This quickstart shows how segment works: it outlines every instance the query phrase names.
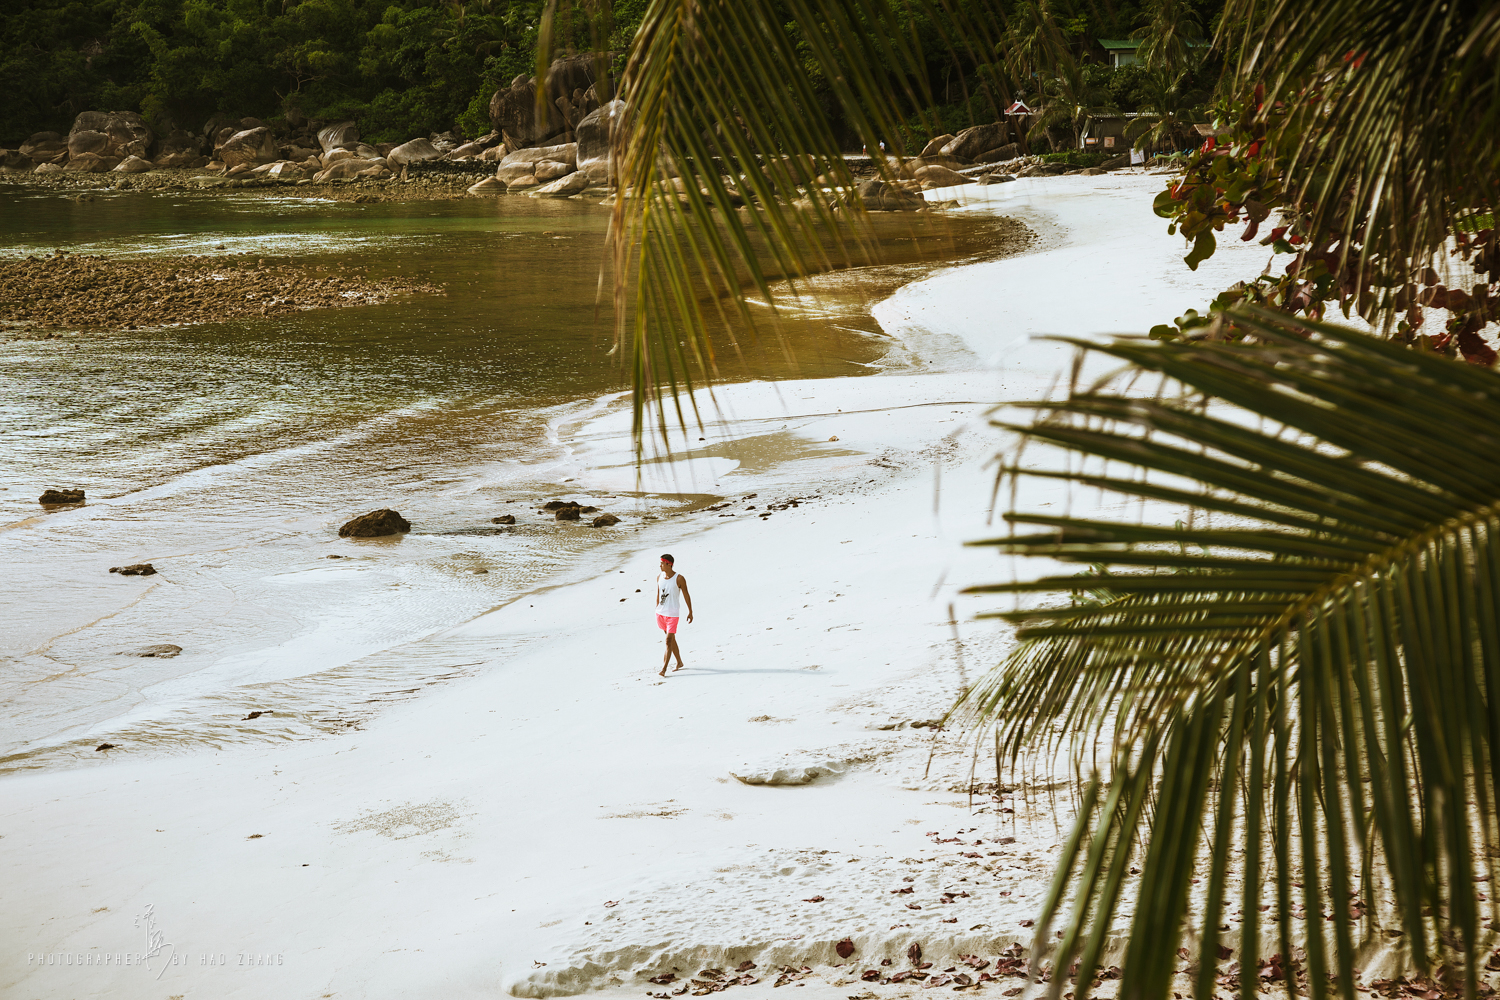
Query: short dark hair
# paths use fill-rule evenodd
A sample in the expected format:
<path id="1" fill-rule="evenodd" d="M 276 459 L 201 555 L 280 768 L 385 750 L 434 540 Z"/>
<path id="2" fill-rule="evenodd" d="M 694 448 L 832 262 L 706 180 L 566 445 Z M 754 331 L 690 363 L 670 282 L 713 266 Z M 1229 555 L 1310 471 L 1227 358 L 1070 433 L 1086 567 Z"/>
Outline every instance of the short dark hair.
<path id="1" fill-rule="evenodd" d="M 675 563 L 674 557 L 670 554 L 664 554 L 660 556 L 660 560 L 666 561 L 671 563 Z"/>

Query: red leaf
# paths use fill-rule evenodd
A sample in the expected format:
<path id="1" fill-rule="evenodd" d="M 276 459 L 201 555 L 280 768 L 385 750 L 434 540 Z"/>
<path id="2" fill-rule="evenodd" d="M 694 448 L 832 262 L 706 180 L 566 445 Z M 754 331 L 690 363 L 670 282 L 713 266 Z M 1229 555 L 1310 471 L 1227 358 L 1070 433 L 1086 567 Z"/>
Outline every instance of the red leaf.
<path id="1" fill-rule="evenodd" d="M 840 958 L 847 959 L 856 951 L 855 946 L 851 938 L 846 937 L 838 942 L 835 947 L 837 953 Z"/>
<path id="2" fill-rule="evenodd" d="M 1025 919 L 1020 921 L 1019 925 L 1024 928 L 1029 928 L 1035 926 L 1035 921 L 1031 919 Z"/>
<path id="3" fill-rule="evenodd" d="M 910 962 L 914 965 L 920 964 L 923 955 L 923 951 L 920 943 L 915 942 L 909 947 L 907 956 Z"/>

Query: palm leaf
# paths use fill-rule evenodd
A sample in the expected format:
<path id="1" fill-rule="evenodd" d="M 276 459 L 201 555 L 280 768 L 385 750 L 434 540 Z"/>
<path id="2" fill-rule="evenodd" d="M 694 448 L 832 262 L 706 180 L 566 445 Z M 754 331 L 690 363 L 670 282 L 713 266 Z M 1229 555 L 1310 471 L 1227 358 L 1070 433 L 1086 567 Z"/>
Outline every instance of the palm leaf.
<path id="1" fill-rule="evenodd" d="M 973 593 L 1038 595 L 1104 591 L 1103 599 L 996 613 L 1018 626 L 1019 646 L 954 711 L 994 728 L 998 756 L 1015 767 L 1026 753 L 1055 751 L 1056 731 L 1074 738 L 1070 754 L 1087 791 L 1038 928 L 1033 968 L 1056 943 L 1055 969 L 1078 959 L 1078 994 L 1086 996 L 1117 909 L 1134 894 L 1120 996 L 1156 1000 L 1169 995 L 1183 936 L 1196 937 L 1197 996 L 1211 997 L 1225 939 L 1236 948 L 1242 997 L 1258 992 L 1266 905 L 1282 956 L 1302 947 L 1307 992 L 1351 998 L 1359 947 L 1383 927 L 1418 968 L 1456 960 L 1472 991 L 1481 931 L 1477 879 L 1500 847 L 1493 811 L 1500 792 L 1500 466 L 1487 458 L 1500 444 L 1500 375 L 1339 328 L 1246 309 L 1236 314 L 1264 346 L 1134 340 L 1078 345 L 1163 376 L 1182 393 L 1144 396 L 1105 384 L 1076 389 L 1028 425 L 998 424 L 1036 442 L 1083 456 L 1063 471 L 1006 466 L 1021 484 L 1034 474 L 1193 511 L 1177 529 L 1012 510 L 1013 534 L 976 543 L 999 551 L 1097 567 L 1093 572 L 972 588 Z M 1236 885 L 1241 917 L 1237 940 L 1222 909 Z M 1070 900 L 1073 909 L 1060 944 L 1049 933 Z M 1087 763 L 1101 741 L 1110 765 L 1094 773 Z M 1138 882 L 1127 877 L 1128 861 L 1144 856 Z"/>
<path id="2" fill-rule="evenodd" d="M 848 225 L 864 210 L 813 77 L 825 81 L 839 107 L 888 176 L 894 169 L 879 153 L 880 141 L 894 143 L 903 120 L 898 104 L 924 105 L 922 55 L 886 0 L 653 0 L 632 43 L 620 88 L 632 121 L 617 150 L 621 195 L 615 204 L 612 234 L 616 342 L 632 360 L 637 447 L 651 429 L 663 439 L 672 423 L 686 425 L 679 398 L 695 377 L 706 381 L 715 373 L 709 331 L 760 327 L 746 295 L 771 303 L 770 326 L 775 333 L 773 281 L 798 278 L 849 261 L 859 232 Z"/>

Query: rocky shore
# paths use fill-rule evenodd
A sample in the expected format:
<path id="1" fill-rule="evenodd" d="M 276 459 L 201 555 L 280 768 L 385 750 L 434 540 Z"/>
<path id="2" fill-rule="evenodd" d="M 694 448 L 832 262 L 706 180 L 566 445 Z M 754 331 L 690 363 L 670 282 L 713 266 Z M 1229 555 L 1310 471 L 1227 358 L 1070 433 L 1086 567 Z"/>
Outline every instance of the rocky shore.
<path id="1" fill-rule="evenodd" d="M 228 255 L 138 259 L 124 259 L 56 252 L 52 255 L 0 260 L 0 329 L 19 326 L 23 335 L 58 328 L 77 330 L 118 330 L 220 321 L 237 318 L 283 315 L 303 310 L 377 304 L 405 294 L 442 294 L 441 287 L 389 279 L 372 279 L 351 268 L 323 269 L 294 264 L 291 260 Z"/>

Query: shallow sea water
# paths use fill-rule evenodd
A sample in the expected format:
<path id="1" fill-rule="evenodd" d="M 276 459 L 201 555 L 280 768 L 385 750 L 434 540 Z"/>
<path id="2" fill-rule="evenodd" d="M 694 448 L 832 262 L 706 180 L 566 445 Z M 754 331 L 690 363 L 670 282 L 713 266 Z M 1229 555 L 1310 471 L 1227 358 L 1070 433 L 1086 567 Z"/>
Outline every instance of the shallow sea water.
<path id="1" fill-rule="evenodd" d="M 415 296 L 395 303 L 208 325 L 31 339 L 0 334 L 0 601 L 0 693 L 10 716 L 0 734 L 0 770 L 97 762 L 96 743 L 165 752 L 305 735 L 356 724 L 361 713 L 496 659 L 497 650 L 459 650 L 442 632 L 534 589 L 611 567 L 654 522 L 714 501 L 707 495 L 610 493 L 585 501 L 631 518 L 634 528 L 606 532 L 543 520 L 535 505 L 568 492 L 570 462 L 555 429 L 567 416 L 626 386 L 612 349 L 609 308 L 596 308 L 608 212 L 596 204 L 523 198 L 364 203 L 183 194 L 106 193 L 91 201 L 0 191 L 0 222 L 10 255 L 66 251 L 134 256 L 239 253 L 305 267 L 349 267 L 441 285 L 447 294 Z M 1002 254 L 1008 236 L 994 219 L 884 216 L 875 225 L 884 263 L 813 278 L 783 324 L 792 357 L 768 336 L 720 340 L 720 377 L 727 379 L 851 376 L 906 362 L 868 313 L 875 301 L 938 266 Z M 363 542 L 337 539 L 337 526 L 354 515 L 389 505 L 414 522 L 411 535 Z M 35 499 L 45 487 L 84 487 L 88 504 L 44 512 Z M 171 660 L 120 655 L 121 650 L 169 641 L 185 651 Z M 152 561 L 159 574 L 143 578 L 109 574 L 109 566 Z M 515 529 L 490 524 L 502 512 L 518 515 Z"/>

